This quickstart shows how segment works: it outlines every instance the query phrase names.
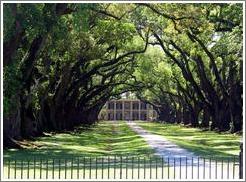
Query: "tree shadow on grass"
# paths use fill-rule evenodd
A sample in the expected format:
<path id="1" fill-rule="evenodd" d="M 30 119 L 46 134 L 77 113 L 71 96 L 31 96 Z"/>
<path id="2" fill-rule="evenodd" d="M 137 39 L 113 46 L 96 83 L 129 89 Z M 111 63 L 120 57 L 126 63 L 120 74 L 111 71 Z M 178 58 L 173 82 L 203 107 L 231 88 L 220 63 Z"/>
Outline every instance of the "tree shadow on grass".
<path id="1" fill-rule="evenodd" d="M 128 127 L 124 122 L 119 123 L 116 128 L 112 123 L 105 123 L 103 122 L 93 127 L 82 127 L 76 128 L 76 130 L 72 132 L 61 133 L 57 134 L 47 137 L 42 137 L 38 138 L 35 142 L 42 147 L 35 149 L 14 149 L 4 150 L 4 159 L 17 158 L 21 159 L 32 158 L 56 158 L 63 157 L 61 158 L 80 156 L 88 156 L 123 155 L 147 155 L 154 152 L 147 145 L 143 139 L 130 129 Z M 112 131 L 116 129 L 116 132 Z"/>

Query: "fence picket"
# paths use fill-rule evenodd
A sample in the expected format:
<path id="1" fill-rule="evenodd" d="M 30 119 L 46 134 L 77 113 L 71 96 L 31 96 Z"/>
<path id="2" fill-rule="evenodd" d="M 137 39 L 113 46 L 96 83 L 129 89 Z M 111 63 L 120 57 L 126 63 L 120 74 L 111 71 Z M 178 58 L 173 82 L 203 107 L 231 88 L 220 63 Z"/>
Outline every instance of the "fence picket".
<path id="1" fill-rule="evenodd" d="M 158 159 L 157 156 L 155 162 L 156 160 L 156 180 L 158 177 Z"/>
<path id="2" fill-rule="evenodd" d="M 176 177 L 176 169 L 175 171 L 176 167 L 176 163 L 175 156 L 173 162 L 174 160 L 174 180 Z"/>
<path id="3" fill-rule="evenodd" d="M 221 164 L 222 162 L 221 167 L 221 179 L 223 179 L 223 158 L 222 160 Z"/>
<path id="4" fill-rule="evenodd" d="M 192 180 L 193 178 L 193 163 L 194 165 L 193 160 L 193 156 L 192 158 L 192 172 L 191 170 L 192 174 Z"/>
<path id="5" fill-rule="evenodd" d="M 217 159 L 215 159 L 215 179 L 217 179 Z"/>
<path id="6" fill-rule="evenodd" d="M 120 156 L 120 179 L 122 179 L 122 156 Z"/>
<path id="7" fill-rule="evenodd" d="M 179 167 L 180 171 L 179 175 L 179 179 L 181 179 L 181 164 L 182 160 L 180 156 L 180 164 L 179 162 L 180 166 Z"/>
<path id="8" fill-rule="evenodd" d="M 209 179 L 211 179 L 211 156 L 209 159 Z"/>
<path id="9" fill-rule="evenodd" d="M 138 156 L 138 180 L 140 177 L 140 160 Z"/>
<path id="10" fill-rule="evenodd" d="M 14 169 L 14 174 L 15 172 L 14 176 L 15 180 L 16 178 L 16 172 L 17 164 L 17 160 L 15 158 L 15 162 L 14 166 L 15 164 Z"/>
<path id="11" fill-rule="evenodd" d="M 203 158 L 203 179 L 205 179 L 205 166 L 206 164 L 205 165 L 205 161 L 206 163 L 205 158 Z"/>
<path id="12" fill-rule="evenodd" d="M 67 159 L 65 159 L 65 180 L 67 177 Z"/>
<path id="13" fill-rule="evenodd" d="M 58 163 L 59 170 L 58 168 L 59 171 L 58 172 L 59 177 L 58 175 L 59 179 L 60 179 L 61 166 L 61 160 L 59 158 Z"/>
<path id="14" fill-rule="evenodd" d="M 95 166 L 96 164 L 96 172 L 95 170 L 96 174 L 96 180 L 98 175 L 97 172 L 98 174 L 98 159 L 97 156 L 95 160 L 96 160 Z"/>
<path id="15" fill-rule="evenodd" d="M 73 179 L 73 157 L 71 160 L 71 179 Z"/>
<path id="16" fill-rule="evenodd" d="M 227 161 L 227 179 L 229 179 L 229 158 Z"/>
<path id="17" fill-rule="evenodd" d="M 127 155 L 125 159 L 126 163 L 126 179 L 128 179 L 128 157 Z"/>
<path id="18" fill-rule="evenodd" d="M 116 179 L 116 156 L 114 156 L 114 179 Z"/>
<path id="19" fill-rule="evenodd" d="M 42 164 L 43 160 L 41 159 L 40 160 L 39 174 L 39 179 L 43 178 L 42 177 Z"/>
<path id="20" fill-rule="evenodd" d="M 10 158 L 8 161 L 8 180 L 10 177 L 10 167 L 11 169 L 10 164 Z"/>
<path id="21" fill-rule="evenodd" d="M 110 179 L 110 156 L 108 156 L 108 179 Z"/>
<path id="22" fill-rule="evenodd" d="M 80 164 L 80 160 L 78 156 L 77 163 L 77 179 L 79 179 L 79 174 Z"/>
<path id="23" fill-rule="evenodd" d="M 186 173 L 186 180 L 187 178 L 187 164 L 188 160 L 186 156 L 185 162 L 186 160 L 185 165 L 186 165 L 185 169 Z"/>
<path id="24" fill-rule="evenodd" d="M 86 164 L 85 158 L 84 156 L 83 159 L 83 179 L 85 179 L 85 164 L 86 166 L 85 162 Z"/>
<path id="25" fill-rule="evenodd" d="M 132 179 L 134 179 L 134 171 L 133 173 L 134 167 L 134 157 L 132 157 Z"/>
<path id="26" fill-rule="evenodd" d="M 169 163 L 169 156 L 168 159 L 168 180 L 169 178 L 169 166 L 170 168 Z"/>
<path id="27" fill-rule="evenodd" d="M 197 177 L 199 180 L 199 164 L 200 166 L 199 161 L 199 156 L 198 158 L 197 161 L 198 159 L 197 165 L 198 169 L 197 170 Z"/>
<path id="28" fill-rule="evenodd" d="M 191 177 L 193 179 L 219 179 L 240 178 L 236 175 L 239 169 L 238 169 L 235 156 L 233 160 L 222 158 L 220 159 L 215 157 L 211 158 L 199 157 L 195 158 L 191 157 L 190 159 L 186 156 L 185 158 L 179 157 L 168 157 L 160 156 L 162 157 L 151 156 L 147 157 L 133 156 L 132 157 L 126 156 L 121 156 L 117 157 L 115 154 L 114 158 L 110 158 L 110 156 L 104 157 L 91 157 L 93 156 L 85 157 L 85 156 L 80 160 L 76 157 L 74 161 L 74 157 L 61 159 L 42 159 L 36 160 L 36 158 L 23 160 L 21 159 L 7 159 L 4 163 L 4 173 L 8 179 L 20 177 L 20 179 L 36 179 L 39 172 L 39 179 L 56 179 L 56 168 L 58 168 L 58 175 L 59 179 L 67 179 L 67 177 L 73 179 L 80 179 L 80 177 L 84 179 L 110 179 L 110 175 L 111 161 L 113 168 L 113 173 L 112 177 L 115 179 L 147 179 L 145 178 L 154 179 L 186 179 Z M 82 170 L 84 174 L 80 176 L 80 165 L 83 164 Z M 76 170 L 77 172 L 77 178 L 76 175 Z"/>
<path id="29" fill-rule="evenodd" d="M 144 179 L 146 179 L 146 158 L 144 156 Z"/>
<path id="30" fill-rule="evenodd" d="M 102 180 L 104 177 L 104 158 L 102 156 Z"/>
<path id="31" fill-rule="evenodd" d="M 54 179 L 54 172 L 55 168 L 54 170 L 55 166 L 54 168 L 55 164 L 55 159 L 53 157 L 52 166 L 52 179 Z"/>
<path id="32" fill-rule="evenodd" d="M 34 171 L 33 178 L 36 179 L 36 158 L 34 156 Z"/>
<path id="33" fill-rule="evenodd" d="M 28 159 L 27 164 L 27 179 L 29 179 L 29 171 L 30 167 L 29 169 L 30 165 L 29 167 L 30 163 L 30 161 Z"/>
<path id="34" fill-rule="evenodd" d="M 161 165 L 162 173 L 162 180 L 164 177 L 164 160 L 162 155 L 161 162 L 162 162 L 161 164 L 162 166 Z"/>
<path id="35" fill-rule="evenodd" d="M 23 160 L 21 160 L 21 179 L 23 179 Z"/>
<path id="36" fill-rule="evenodd" d="M 91 159 L 91 155 L 89 158 L 89 179 L 91 179 L 91 161 L 92 163 Z"/>
<path id="37" fill-rule="evenodd" d="M 149 161 L 150 165 L 150 179 L 152 179 L 152 161 L 150 156 L 150 163 Z"/>
<path id="38" fill-rule="evenodd" d="M 46 159 L 46 179 L 48 179 L 48 159 Z"/>

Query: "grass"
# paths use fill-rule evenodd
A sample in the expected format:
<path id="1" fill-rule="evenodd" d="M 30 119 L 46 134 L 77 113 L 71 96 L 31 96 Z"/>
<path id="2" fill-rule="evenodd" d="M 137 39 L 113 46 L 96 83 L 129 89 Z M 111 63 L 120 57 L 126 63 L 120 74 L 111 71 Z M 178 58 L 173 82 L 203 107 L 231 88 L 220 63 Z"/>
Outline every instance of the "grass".
<path id="1" fill-rule="evenodd" d="M 205 157 L 216 156 L 223 158 L 231 157 L 239 155 L 239 151 L 240 140 L 241 136 L 227 133 L 217 133 L 213 131 L 204 131 L 198 128 L 193 128 L 182 126 L 178 124 L 173 124 L 150 122 L 138 122 L 138 125 L 150 132 L 154 134 L 161 135 L 180 146 L 193 152 L 197 155 Z"/>
<path id="2" fill-rule="evenodd" d="M 129 128 L 125 122 L 121 121 L 116 123 L 108 122 L 100 122 L 93 126 L 89 128 L 80 127 L 77 131 L 66 133 L 55 134 L 51 136 L 37 138 L 37 140 L 33 143 L 42 147 L 35 149 L 32 148 L 28 149 L 12 149 L 4 150 L 4 158 L 6 159 L 10 158 L 25 159 L 29 157 L 34 158 L 34 157 L 41 158 L 49 158 L 56 157 L 66 158 L 66 157 L 70 158 L 73 156 L 89 156 L 122 155 L 134 155 L 145 156 L 153 154 L 153 151 L 142 138 Z"/>

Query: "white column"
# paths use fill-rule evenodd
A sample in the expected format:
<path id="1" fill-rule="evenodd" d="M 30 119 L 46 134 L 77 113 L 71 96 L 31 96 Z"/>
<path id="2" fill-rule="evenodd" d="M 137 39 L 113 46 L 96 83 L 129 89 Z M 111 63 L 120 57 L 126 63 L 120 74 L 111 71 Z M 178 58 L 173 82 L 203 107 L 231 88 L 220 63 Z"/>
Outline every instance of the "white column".
<path id="1" fill-rule="evenodd" d="M 132 120 L 132 111 L 133 113 L 132 108 L 132 101 L 130 101 L 130 120 Z"/>
<path id="2" fill-rule="evenodd" d="M 148 104 L 146 104 L 146 120 L 149 121 L 149 111 Z"/>
<path id="3" fill-rule="evenodd" d="M 106 102 L 105 113 L 106 113 L 105 120 L 109 120 L 108 115 L 108 101 Z"/>
<path id="4" fill-rule="evenodd" d="M 116 120 L 116 101 L 114 99 L 114 120 Z"/>
<path id="5" fill-rule="evenodd" d="M 141 102 L 140 99 L 138 103 L 139 105 L 138 111 L 139 111 L 138 115 L 138 119 L 141 120 Z"/>
<path id="6" fill-rule="evenodd" d="M 125 118 L 124 115 L 125 111 L 124 113 L 124 106 L 125 108 L 124 104 L 124 100 L 122 100 L 122 120 L 126 119 Z"/>

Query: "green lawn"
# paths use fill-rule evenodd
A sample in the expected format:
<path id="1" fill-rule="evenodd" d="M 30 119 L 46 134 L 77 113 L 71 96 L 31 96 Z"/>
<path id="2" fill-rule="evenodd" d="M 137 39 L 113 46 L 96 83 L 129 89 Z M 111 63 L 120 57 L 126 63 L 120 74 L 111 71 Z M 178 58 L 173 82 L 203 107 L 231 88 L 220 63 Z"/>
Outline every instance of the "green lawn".
<path id="1" fill-rule="evenodd" d="M 153 150 L 149 148 L 145 141 L 129 128 L 125 122 L 121 121 L 116 123 L 108 122 L 100 122 L 89 128 L 85 128 L 81 127 L 75 132 L 55 134 L 51 136 L 37 138 L 37 140 L 33 143 L 41 147 L 34 149 L 14 149 L 4 150 L 4 158 L 23 158 L 32 157 L 42 158 L 59 157 L 86 156 L 129 155 L 134 155 L 145 156 L 153 154 Z M 237 135 L 221 133 L 220 134 L 212 131 L 205 131 L 195 128 L 190 128 L 174 124 L 165 124 L 149 122 L 138 122 L 139 125 L 152 133 L 164 136 L 178 145 L 191 151 L 192 151 L 198 155 L 205 156 L 210 156 L 231 157 L 239 154 L 239 145 L 241 136 Z"/>
<path id="2" fill-rule="evenodd" d="M 25 158 L 25 159 L 29 157 L 34 158 L 35 156 L 38 158 L 45 158 L 60 157 L 62 158 L 76 156 L 91 156 L 114 155 L 135 155 L 144 156 L 153 154 L 153 150 L 149 148 L 144 140 L 128 127 L 126 123 L 122 121 L 114 124 L 111 122 L 100 122 L 94 126 L 89 128 L 85 128 L 81 127 L 75 132 L 55 134 L 51 136 L 39 138 L 33 143 L 42 146 L 36 149 L 14 149 L 4 150 L 4 158 Z"/>
<path id="3" fill-rule="evenodd" d="M 239 155 L 239 148 L 241 136 L 232 134 L 224 133 L 217 133 L 213 131 L 203 131 L 200 129 L 187 127 L 176 124 L 165 124 L 150 122 L 138 122 L 138 125 L 142 127 L 151 133 L 160 135 L 164 136 L 171 141 L 172 141 L 178 145 L 191 151 L 198 155 L 206 157 L 210 156 L 223 157 L 230 157 L 234 156 Z"/>

